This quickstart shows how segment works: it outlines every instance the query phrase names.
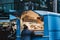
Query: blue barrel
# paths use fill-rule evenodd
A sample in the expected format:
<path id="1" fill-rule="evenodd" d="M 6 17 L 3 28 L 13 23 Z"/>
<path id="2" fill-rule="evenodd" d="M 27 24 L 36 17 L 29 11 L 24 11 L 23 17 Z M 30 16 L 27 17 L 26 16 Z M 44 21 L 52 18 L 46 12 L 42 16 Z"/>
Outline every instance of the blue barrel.
<path id="1" fill-rule="evenodd" d="M 60 40 L 60 14 L 51 12 L 43 11 L 35 11 L 36 13 L 40 13 L 39 14 L 44 16 L 44 36 L 49 36 L 49 40 Z M 38 38 L 38 37 L 37 36 L 37 38 Z M 47 40 L 48 40 L 48 39 L 47 38 Z"/>
<path id="2" fill-rule="evenodd" d="M 49 40 L 60 40 L 60 14 L 56 14 L 58 13 L 54 14 L 51 14 L 47 15 L 48 19 L 48 23 L 49 31 Z"/>
<path id="3" fill-rule="evenodd" d="M 49 40 L 49 38 L 47 37 L 42 37 L 36 36 L 38 37 L 33 37 L 33 40 Z"/>

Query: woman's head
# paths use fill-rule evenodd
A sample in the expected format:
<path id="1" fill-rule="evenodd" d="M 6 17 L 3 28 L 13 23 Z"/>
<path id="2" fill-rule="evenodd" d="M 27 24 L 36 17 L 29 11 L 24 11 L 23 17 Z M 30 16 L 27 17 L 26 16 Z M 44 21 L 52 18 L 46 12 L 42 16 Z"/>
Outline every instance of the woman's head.
<path id="1" fill-rule="evenodd" d="M 24 23 L 23 27 L 24 25 L 24 29 L 28 29 L 28 25 L 27 27 Z"/>

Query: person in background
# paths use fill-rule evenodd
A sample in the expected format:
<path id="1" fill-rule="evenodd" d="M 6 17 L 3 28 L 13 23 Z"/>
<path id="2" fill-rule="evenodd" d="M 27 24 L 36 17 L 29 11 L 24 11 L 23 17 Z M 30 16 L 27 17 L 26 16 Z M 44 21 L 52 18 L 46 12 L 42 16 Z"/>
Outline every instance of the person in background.
<path id="1" fill-rule="evenodd" d="M 24 25 L 24 28 L 21 33 L 21 40 L 32 40 L 32 35 L 33 37 L 34 33 L 35 32 L 28 30 L 28 25 L 27 27 L 24 23 L 23 27 Z"/>

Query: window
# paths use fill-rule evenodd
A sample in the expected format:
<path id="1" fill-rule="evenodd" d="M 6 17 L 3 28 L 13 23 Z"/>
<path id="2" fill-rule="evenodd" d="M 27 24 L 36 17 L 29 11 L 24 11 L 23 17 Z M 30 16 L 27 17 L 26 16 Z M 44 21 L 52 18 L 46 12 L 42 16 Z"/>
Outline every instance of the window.
<path id="1" fill-rule="evenodd" d="M 14 0 L 5 0 L 9 3 L 14 2 Z"/>
<path id="2" fill-rule="evenodd" d="M 14 10 L 14 4 L 11 4 L 11 10 Z"/>
<path id="3" fill-rule="evenodd" d="M 46 8 L 47 7 L 46 4 L 46 0 L 40 0 L 40 7 Z"/>
<path id="4" fill-rule="evenodd" d="M 2 3 L 6 3 L 8 1 L 6 0 L 2 0 Z"/>
<path id="5" fill-rule="evenodd" d="M 0 0 L 0 5 L 2 2 L 2 0 Z"/>
<path id="6" fill-rule="evenodd" d="M 0 5 L 0 10 L 2 10 L 2 5 Z"/>
<path id="7" fill-rule="evenodd" d="M 3 3 L 9 3 L 14 2 L 14 0 L 2 0 Z"/>
<path id="8" fill-rule="evenodd" d="M 11 8 L 11 4 L 4 4 L 4 6 L 3 7 L 5 12 L 9 11 Z"/>
<path id="9" fill-rule="evenodd" d="M 14 9 L 14 4 L 4 4 L 4 6 L 3 7 L 5 12 L 9 12 L 7 11 L 12 10 Z"/>
<path id="10" fill-rule="evenodd" d="M 57 0 L 57 10 L 60 14 L 60 0 Z"/>

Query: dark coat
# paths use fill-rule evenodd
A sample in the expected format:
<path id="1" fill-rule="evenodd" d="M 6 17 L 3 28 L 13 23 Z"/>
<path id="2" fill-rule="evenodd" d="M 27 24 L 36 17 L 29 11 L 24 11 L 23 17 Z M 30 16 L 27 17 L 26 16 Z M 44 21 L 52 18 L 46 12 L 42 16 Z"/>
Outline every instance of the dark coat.
<path id="1" fill-rule="evenodd" d="M 31 40 L 31 38 L 34 33 L 31 31 L 27 29 L 24 29 L 21 33 L 21 40 Z"/>

